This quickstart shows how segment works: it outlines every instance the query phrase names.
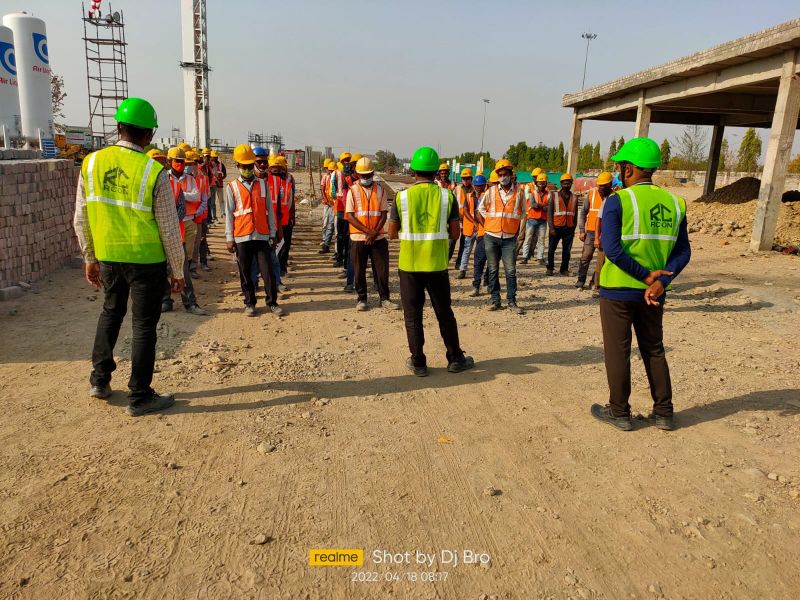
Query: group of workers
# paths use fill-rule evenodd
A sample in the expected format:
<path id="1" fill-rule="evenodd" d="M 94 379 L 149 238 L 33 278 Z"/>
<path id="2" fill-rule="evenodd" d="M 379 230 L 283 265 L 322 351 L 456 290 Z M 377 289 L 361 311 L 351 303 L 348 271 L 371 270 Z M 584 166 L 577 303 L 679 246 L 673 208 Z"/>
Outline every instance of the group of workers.
<path id="1" fill-rule="evenodd" d="M 517 313 L 524 312 L 516 305 L 515 263 L 520 246 L 525 259 L 543 257 L 542 222 L 546 220 L 549 239 L 547 272 L 553 275 L 555 249 L 562 243 L 561 274 L 568 274 L 570 246 L 577 223 L 584 246 L 577 284 L 584 285 L 594 248 L 602 249 L 604 256 L 598 278 L 609 404 L 590 406 L 592 416 L 621 430 L 632 430 L 629 401 L 632 329 L 636 334 L 654 402 L 652 418 L 657 428 L 673 429 L 672 387 L 663 344 L 663 307 L 668 287 L 691 257 L 684 200 L 653 184 L 652 175 L 661 164 L 660 147 L 650 138 L 633 138 L 610 159 L 616 162 L 621 186 L 613 193 L 610 174 L 603 174 L 579 214 L 569 175 L 564 175 L 558 192 L 548 191 L 546 178 L 537 173 L 535 186 L 517 186 L 511 162 L 499 160 L 490 179 L 464 171 L 459 186 L 452 185 L 434 148 L 419 147 L 409 164 L 416 181 L 389 205 L 383 188 L 374 179 L 374 166 L 369 158 L 343 155 L 323 180 L 326 221 L 322 252 L 328 252 L 332 237 L 330 224 L 336 211 L 336 261 L 358 295 L 357 310 L 366 310 L 366 264 L 370 260 L 382 307 L 390 308 L 388 279 L 388 239 L 399 239 L 398 269 L 401 300 L 410 355 L 405 364 L 416 377 L 429 375 L 424 347 L 423 309 L 426 293 L 430 299 L 445 346 L 449 373 L 461 373 L 476 364 L 462 349 L 451 299 L 449 262 L 460 239 L 459 277 L 463 277 L 471 251 L 475 249 L 474 293 L 478 295 L 485 265 L 492 310 L 500 309 L 499 261 L 505 264 L 508 306 Z M 188 243 L 190 229 L 202 236 L 201 224 L 215 214 L 208 203 L 220 180 L 209 151 L 203 178 L 185 167 L 201 160 L 193 148 L 171 148 L 165 157 L 143 153 L 157 126 L 156 110 L 145 99 L 127 98 L 117 109 L 119 143 L 86 156 L 77 190 L 74 225 L 85 260 L 85 276 L 91 285 L 104 288 L 104 300 L 92 351 L 91 397 L 108 398 L 112 393 L 110 382 L 115 369 L 114 348 L 131 299 L 133 326 L 128 414 L 136 417 L 174 405 L 174 396 L 157 394 L 152 387 L 156 338 L 167 278 L 171 293 L 181 293 L 190 279 L 196 242 Z M 224 195 L 227 250 L 236 255 L 247 315 L 254 315 L 256 278 L 261 274 L 271 312 L 283 314 L 277 303 L 278 276 L 289 262 L 280 253 L 289 246 L 294 220 L 294 184 L 279 158 L 240 144 L 232 154 L 240 175 L 226 185 Z M 188 309 L 197 301 L 183 297 Z"/>

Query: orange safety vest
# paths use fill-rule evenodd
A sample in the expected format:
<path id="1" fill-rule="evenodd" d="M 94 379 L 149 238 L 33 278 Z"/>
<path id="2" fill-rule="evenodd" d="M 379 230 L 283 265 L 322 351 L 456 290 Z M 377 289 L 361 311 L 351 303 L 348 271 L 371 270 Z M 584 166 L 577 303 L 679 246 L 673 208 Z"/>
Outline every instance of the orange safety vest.
<path id="1" fill-rule="evenodd" d="M 501 197 L 499 185 L 489 189 L 486 207 L 486 213 L 484 226 L 486 232 L 498 234 L 503 233 L 509 235 L 516 235 L 518 232 L 522 215 L 522 204 L 520 201 L 520 196 L 521 192 L 519 186 L 513 186 L 513 194 L 509 200 L 504 203 Z"/>
<path id="2" fill-rule="evenodd" d="M 277 206 L 280 198 L 281 216 L 281 225 L 286 226 L 289 224 L 291 207 L 293 198 L 292 191 L 292 185 L 293 179 L 291 175 L 287 175 L 285 179 L 276 175 L 270 174 L 268 180 L 274 213 L 278 214 Z"/>
<path id="3" fill-rule="evenodd" d="M 468 213 L 472 217 L 473 222 L 466 218 L 463 219 L 463 234 L 467 237 L 471 237 L 475 232 L 475 225 L 477 224 L 477 237 L 483 237 L 485 233 L 485 229 L 483 224 L 477 222 L 476 215 L 476 203 L 477 198 L 475 193 L 467 195 L 464 208 L 464 213 Z"/>
<path id="4" fill-rule="evenodd" d="M 332 205 L 333 203 L 330 197 L 330 187 L 329 189 L 330 172 L 326 172 L 322 177 L 320 185 L 322 192 L 322 203 L 326 205 Z"/>
<path id="5" fill-rule="evenodd" d="M 589 208 L 585 227 L 586 231 L 592 232 L 596 231 L 596 225 L 599 212 L 604 200 L 599 192 L 598 188 L 592 188 L 590 191 L 588 200 L 589 204 Z"/>
<path id="6" fill-rule="evenodd" d="M 556 227 L 575 227 L 575 217 L 577 210 L 577 198 L 571 191 L 568 203 L 564 203 L 561 194 L 557 192 L 554 199 L 553 224 Z"/>
<path id="7" fill-rule="evenodd" d="M 182 191 L 182 187 L 181 183 L 172 176 L 172 173 L 169 173 L 169 179 L 170 185 L 175 201 L 177 207 L 179 198 Z M 185 226 L 183 220 L 179 218 L 179 227 L 182 241 L 186 240 L 185 239 Z"/>
<path id="8" fill-rule="evenodd" d="M 370 189 L 366 188 L 359 183 L 353 184 L 349 189 L 352 194 L 353 200 L 354 215 L 358 221 L 368 229 L 376 229 L 381 219 L 382 215 L 381 207 L 383 203 L 385 192 L 383 187 L 374 182 Z M 364 233 L 350 223 L 349 228 L 351 234 L 362 234 Z M 384 231 L 382 227 L 378 234 L 383 234 Z"/>
<path id="9" fill-rule="evenodd" d="M 194 176 L 197 181 L 200 192 L 200 199 L 204 195 L 210 198 L 210 181 L 207 175 L 206 175 L 201 171 L 196 171 Z M 208 207 L 207 205 L 206 210 L 201 219 L 202 222 L 208 218 Z"/>
<path id="10" fill-rule="evenodd" d="M 467 197 L 476 195 L 473 187 L 469 192 L 464 192 L 464 184 L 458 184 L 455 189 L 455 193 L 459 208 L 459 216 L 463 219 L 465 204 Z"/>
<path id="11" fill-rule="evenodd" d="M 537 204 L 539 204 L 545 208 L 541 209 L 532 209 L 529 203 L 527 213 L 528 219 L 545 220 L 547 217 L 547 205 L 550 201 L 551 193 L 546 190 L 544 197 L 544 202 L 534 183 L 530 183 L 529 186 L 531 197 L 535 199 Z"/>
<path id="12" fill-rule="evenodd" d="M 267 236 L 270 232 L 267 203 L 268 199 L 267 184 L 265 180 L 255 177 L 249 191 L 238 178 L 228 183 L 231 189 L 235 201 L 234 218 L 234 237 L 241 237 L 249 235 L 255 231 L 260 234 Z"/>

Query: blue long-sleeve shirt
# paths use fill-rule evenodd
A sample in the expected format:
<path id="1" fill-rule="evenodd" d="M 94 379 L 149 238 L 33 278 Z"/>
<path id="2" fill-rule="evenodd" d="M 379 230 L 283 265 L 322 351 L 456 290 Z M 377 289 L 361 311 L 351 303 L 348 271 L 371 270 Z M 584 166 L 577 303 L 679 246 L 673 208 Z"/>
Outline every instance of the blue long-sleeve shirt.
<path id="1" fill-rule="evenodd" d="M 615 193 L 605 200 L 602 210 L 601 243 L 606 257 L 619 268 L 638 280 L 645 280 L 650 270 L 639 263 L 624 251 L 621 243 L 622 211 L 619 196 Z M 673 276 L 663 276 L 659 278 L 665 289 L 676 278 L 689 262 L 691 254 L 686 217 L 681 222 L 676 243 L 663 270 L 672 272 Z M 644 302 L 644 289 L 620 288 L 600 288 L 601 297 L 622 301 L 639 301 Z M 666 292 L 658 301 L 664 303 L 666 296 Z"/>

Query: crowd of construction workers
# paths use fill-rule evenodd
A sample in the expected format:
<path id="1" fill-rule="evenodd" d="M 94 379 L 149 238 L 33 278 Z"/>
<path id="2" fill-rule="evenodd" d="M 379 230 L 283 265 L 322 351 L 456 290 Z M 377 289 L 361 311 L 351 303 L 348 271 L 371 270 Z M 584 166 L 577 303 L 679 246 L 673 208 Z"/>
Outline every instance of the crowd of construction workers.
<path id="1" fill-rule="evenodd" d="M 401 303 L 410 355 L 405 365 L 415 376 L 428 376 L 423 319 L 426 296 L 430 299 L 446 351 L 447 369 L 452 374 L 472 369 L 476 362 L 462 349 L 452 302 L 449 264 L 455 257 L 456 277 L 465 280 L 472 255 L 472 294 L 476 298 L 487 287 L 490 311 L 502 309 L 499 269 L 503 262 L 507 307 L 517 315 L 526 312 L 517 302 L 517 258 L 544 266 L 547 276 L 555 276 L 556 251 L 562 246 L 558 274 L 568 277 L 575 231 L 583 245 L 575 287 L 585 288 L 595 253 L 599 260 L 588 285 L 599 295 L 606 368 L 610 391 L 609 404 L 591 406 L 591 415 L 622 430 L 633 429 L 629 413 L 631 333 L 635 331 L 654 401 L 653 418 L 658 428 L 672 430 L 672 389 L 663 343 L 663 306 L 670 283 L 688 263 L 691 255 L 684 200 L 653 184 L 652 175 L 661 164 L 660 148 L 651 138 L 633 138 L 609 158 L 617 164 L 618 176 L 603 171 L 581 203 L 572 189 L 573 175 L 564 172 L 555 187 L 541 169 L 533 170 L 531 185 L 518 184 L 513 163 L 499 159 L 488 177 L 463 168 L 458 185 L 450 180 L 450 168 L 430 146 L 417 149 L 409 164 L 415 182 L 390 201 L 369 157 L 342 152 L 337 161 L 327 160 L 320 184 L 323 208 L 321 254 L 331 253 L 346 292 L 356 293 L 356 310 L 368 310 L 368 268 L 382 309 L 399 309 L 389 296 L 389 239 L 399 239 L 397 263 Z M 158 124 L 154 107 L 144 99 L 128 97 L 117 110 L 119 143 L 86 156 L 78 185 L 74 225 L 85 260 L 85 279 L 105 292 L 92 353 L 91 397 L 109 398 L 111 376 L 116 367 L 114 349 L 130 298 L 132 305 L 133 329 L 128 414 L 139 416 L 172 406 L 175 396 L 157 394 L 151 386 L 154 370 L 156 329 L 161 313 L 172 309 L 172 293 L 180 293 L 186 311 L 204 316 L 191 281 L 209 266 L 208 228 L 224 218 L 226 249 L 236 258 L 246 315 L 255 317 L 260 276 L 269 311 L 278 316 L 285 314 L 277 299 L 287 272 L 296 213 L 294 181 L 284 157 L 242 143 L 232 151 L 238 175 L 226 183 L 226 171 L 215 151 L 183 145 L 144 153 Z"/>

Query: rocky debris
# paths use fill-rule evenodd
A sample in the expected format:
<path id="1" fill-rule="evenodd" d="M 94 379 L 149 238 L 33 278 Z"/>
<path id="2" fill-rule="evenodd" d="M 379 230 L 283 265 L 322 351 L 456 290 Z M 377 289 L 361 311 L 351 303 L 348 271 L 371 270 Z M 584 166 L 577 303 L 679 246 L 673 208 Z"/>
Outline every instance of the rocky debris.
<path id="1" fill-rule="evenodd" d="M 259 443 L 256 449 L 259 453 L 265 454 L 273 452 L 276 450 L 276 446 L 272 442 L 267 441 Z"/>
<path id="2" fill-rule="evenodd" d="M 483 495 L 488 496 L 496 496 L 501 494 L 501 490 L 498 489 L 493 486 L 490 485 L 483 490 Z"/>
<path id="3" fill-rule="evenodd" d="M 274 540 L 273 538 L 265 534 L 258 534 L 251 540 L 250 545 L 264 545 Z"/>
<path id="4" fill-rule="evenodd" d="M 173 470 L 177 470 L 179 467 L 180 466 L 176 463 L 171 461 L 167 463 L 166 462 L 166 467 Z"/>
<path id="5" fill-rule="evenodd" d="M 731 238 L 747 239 L 752 231 L 757 202 L 757 195 L 748 200 L 736 203 L 706 202 L 696 201 L 687 208 L 688 228 L 690 233 L 699 233 L 720 236 L 724 239 Z M 800 239 L 800 202 L 782 203 L 779 211 L 779 215 L 775 239 L 778 246 L 797 244 Z"/>

